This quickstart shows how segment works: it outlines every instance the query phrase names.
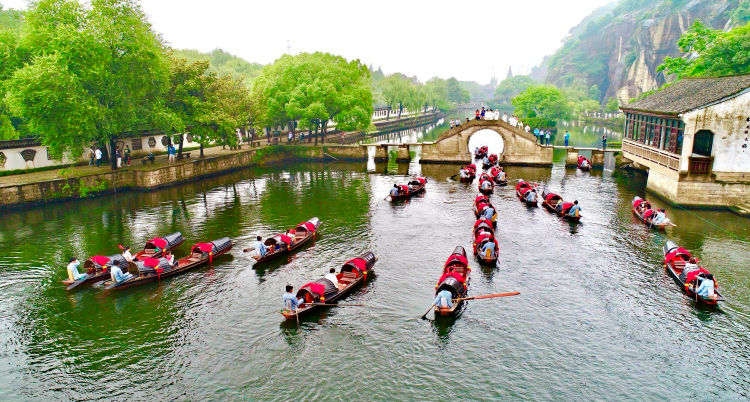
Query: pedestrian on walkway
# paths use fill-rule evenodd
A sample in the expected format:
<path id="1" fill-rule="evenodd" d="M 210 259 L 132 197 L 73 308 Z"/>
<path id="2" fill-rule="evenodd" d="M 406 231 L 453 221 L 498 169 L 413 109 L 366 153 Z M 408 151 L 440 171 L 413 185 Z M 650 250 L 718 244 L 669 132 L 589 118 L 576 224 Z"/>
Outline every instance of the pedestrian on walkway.
<path id="1" fill-rule="evenodd" d="M 131 151 L 128 145 L 125 145 L 124 154 L 124 161 L 125 165 L 130 166 L 130 157 Z"/>
<path id="2" fill-rule="evenodd" d="M 102 158 L 102 152 L 100 148 L 98 146 L 95 151 L 95 163 L 96 167 L 100 167 L 101 166 Z"/>
<path id="3" fill-rule="evenodd" d="M 93 150 L 91 149 L 89 149 L 89 166 L 94 166 L 95 164 L 95 154 Z"/>
<path id="4" fill-rule="evenodd" d="M 175 162 L 176 160 L 176 150 L 174 146 L 170 143 L 167 149 L 169 162 L 171 164 Z"/>
<path id="5" fill-rule="evenodd" d="M 546 145 L 549 146 L 550 144 L 550 132 L 551 131 L 547 130 L 545 140 L 546 138 Z"/>
<path id="6" fill-rule="evenodd" d="M 116 167 L 119 168 L 121 167 L 122 163 L 122 153 L 119 147 L 116 147 L 115 149 L 116 163 Z"/>
<path id="7" fill-rule="evenodd" d="M 288 134 L 288 144 L 291 144 L 293 140 L 294 136 L 292 132 L 290 131 Z"/>
<path id="8" fill-rule="evenodd" d="M 606 150 L 607 146 L 607 138 L 605 133 L 603 136 L 602 134 L 602 149 L 605 150 Z"/>
<path id="9" fill-rule="evenodd" d="M 569 139 L 570 135 L 568 130 L 566 130 L 564 138 L 564 142 L 566 147 L 568 147 L 569 143 Z"/>

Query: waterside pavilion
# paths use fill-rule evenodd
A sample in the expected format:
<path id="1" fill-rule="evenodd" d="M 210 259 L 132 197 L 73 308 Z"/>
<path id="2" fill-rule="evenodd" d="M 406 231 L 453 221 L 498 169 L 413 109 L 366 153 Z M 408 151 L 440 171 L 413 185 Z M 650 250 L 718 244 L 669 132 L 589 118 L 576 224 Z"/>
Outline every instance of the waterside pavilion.
<path id="1" fill-rule="evenodd" d="M 623 156 L 633 162 L 634 166 L 648 172 L 647 188 L 676 204 L 690 206 L 713 206 L 734 207 L 750 212 L 750 75 L 708 78 L 685 78 L 636 102 L 620 107 L 626 116 L 625 131 L 622 143 Z"/>

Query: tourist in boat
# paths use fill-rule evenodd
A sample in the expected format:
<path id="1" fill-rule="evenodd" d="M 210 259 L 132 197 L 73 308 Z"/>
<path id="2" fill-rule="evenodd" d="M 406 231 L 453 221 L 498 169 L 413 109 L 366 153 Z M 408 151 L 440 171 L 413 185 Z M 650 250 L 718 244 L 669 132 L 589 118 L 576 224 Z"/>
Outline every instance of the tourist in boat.
<path id="1" fill-rule="evenodd" d="M 330 281 L 335 285 L 333 286 L 339 287 L 339 282 L 335 272 L 336 272 L 335 268 L 331 268 L 328 273 L 324 276 L 324 278 L 329 280 Z"/>
<path id="2" fill-rule="evenodd" d="M 485 165 L 489 165 L 490 163 L 489 157 L 486 155 L 485 155 L 482 160 L 483 164 Z"/>
<path id="3" fill-rule="evenodd" d="M 433 305 L 444 308 L 452 308 L 452 294 L 448 289 L 443 289 L 437 294 L 435 299 Z"/>
<path id="4" fill-rule="evenodd" d="M 713 275 L 709 273 L 705 275 L 705 276 L 698 287 L 696 291 L 697 294 L 705 298 L 715 298 L 715 284 Z"/>
<path id="5" fill-rule="evenodd" d="M 495 215 L 496 212 L 493 206 L 489 205 L 487 205 L 482 212 L 481 216 L 480 217 L 481 219 L 485 219 L 491 221 Z"/>
<path id="6" fill-rule="evenodd" d="M 261 235 L 256 237 L 256 242 L 254 243 L 254 247 L 258 256 L 262 257 L 266 255 L 267 253 L 267 249 L 265 245 L 263 243 Z"/>
<path id="7" fill-rule="evenodd" d="M 123 273 L 119 266 L 114 263 L 110 268 L 111 280 L 115 283 L 120 283 L 124 281 L 128 280 L 134 277 L 130 272 Z"/>
<path id="8" fill-rule="evenodd" d="M 481 247 L 481 254 L 487 258 L 495 258 L 495 244 L 494 237 L 490 236 L 490 237 Z"/>
<path id="9" fill-rule="evenodd" d="M 699 270 L 700 268 L 697 264 L 697 260 L 693 257 L 691 257 L 685 264 L 683 270 L 687 275 L 687 273 Z"/>
<path id="10" fill-rule="evenodd" d="M 665 211 L 664 209 L 658 209 L 655 213 L 652 219 L 652 224 L 657 225 L 658 225 L 662 224 L 666 222 L 666 218 Z"/>
<path id="11" fill-rule="evenodd" d="M 70 281 L 76 281 L 88 278 L 88 274 L 84 273 L 85 274 L 80 274 L 78 270 L 80 263 L 76 257 L 71 257 L 68 264 L 67 269 L 68 277 Z"/>
<path id="12" fill-rule="evenodd" d="M 301 305 L 305 302 L 303 298 L 296 299 L 298 298 L 293 294 L 293 285 L 286 285 L 286 292 L 283 296 L 284 309 L 289 311 L 293 311 L 297 309 Z"/>
<path id="13" fill-rule="evenodd" d="M 491 184 L 490 180 L 483 180 L 480 185 L 482 190 L 491 190 L 492 188 L 492 182 Z"/>
<path id="14" fill-rule="evenodd" d="M 130 251 L 130 247 L 129 246 L 125 246 L 123 249 L 122 255 L 124 259 L 128 262 L 133 262 L 135 259 L 132 255 Z"/>
<path id="15" fill-rule="evenodd" d="M 580 216 L 580 213 L 581 209 L 579 205 L 577 200 L 575 200 L 569 210 L 568 213 L 569 216 L 576 217 Z"/>
<path id="16" fill-rule="evenodd" d="M 526 201 L 532 203 L 537 202 L 537 195 L 535 187 L 526 194 Z"/>
<path id="17" fill-rule="evenodd" d="M 501 166 L 499 169 L 499 174 L 498 180 L 501 181 L 505 181 L 507 178 L 506 173 Z"/>
<path id="18" fill-rule="evenodd" d="M 167 252 L 164 256 L 167 261 L 168 261 L 169 265 L 173 267 L 177 267 L 177 262 L 175 259 L 173 254 L 170 253 L 172 252 Z"/>
<path id="19" fill-rule="evenodd" d="M 390 194 L 392 196 L 398 196 L 400 191 L 400 189 L 398 185 L 396 184 L 393 185 L 395 186 L 391 189 Z"/>
<path id="20" fill-rule="evenodd" d="M 589 163 L 587 159 L 583 158 L 583 159 L 580 164 L 581 168 L 585 168 L 589 166 Z"/>
<path id="21" fill-rule="evenodd" d="M 467 169 L 462 169 L 459 171 L 459 175 L 461 179 L 466 179 L 469 177 L 469 173 L 468 173 Z"/>

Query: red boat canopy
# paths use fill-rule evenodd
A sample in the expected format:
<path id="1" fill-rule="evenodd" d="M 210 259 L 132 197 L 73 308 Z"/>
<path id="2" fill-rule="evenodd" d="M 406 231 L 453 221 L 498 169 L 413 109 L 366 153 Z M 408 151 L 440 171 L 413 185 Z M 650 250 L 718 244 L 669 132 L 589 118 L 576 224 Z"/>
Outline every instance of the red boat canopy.
<path id="1" fill-rule="evenodd" d="M 480 243 L 484 242 L 486 240 L 490 240 L 494 237 L 493 236 L 489 234 L 483 233 L 475 238 L 475 243 L 479 244 Z"/>
<path id="2" fill-rule="evenodd" d="M 694 271 L 688 272 L 686 276 L 686 282 L 684 283 L 690 283 L 694 281 L 698 275 L 702 273 L 705 275 L 711 273 L 700 266 L 699 269 Z"/>
<path id="3" fill-rule="evenodd" d="M 481 201 L 485 201 L 485 202 L 489 200 L 487 196 L 482 194 L 479 194 L 475 199 L 474 203 L 476 204 Z"/>
<path id="4" fill-rule="evenodd" d="M 196 243 L 191 249 L 192 252 L 196 252 L 194 251 L 199 250 L 200 252 L 209 253 L 213 250 L 213 243 Z"/>
<path id="5" fill-rule="evenodd" d="M 554 193 L 548 193 L 545 197 L 545 199 L 546 201 L 550 201 L 554 199 L 562 199 L 560 196 Z"/>
<path id="6" fill-rule="evenodd" d="M 563 202 L 562 208 L 563 212 L 565 212 L 569 210 L 574 204 L 569 202 L 565 202 L 564 204 Z"/>
<path id="7" fill-rule="evenodd" d="M 304 289 L 306 288 L 311 292 L 319 296 L 324 296 L 325 294 L 325 287 L 323 284 L 311 282 L 304 285 L 299 289 Z"/>
<path id="8" fill-rule="evenodd" d="M 466 168 L 476 171 L 476 165 L 474 164 L 470 164 L 466 166 Z"/>
<path id="9" fill-rule="evenodd" d="M 358 270 L 363 273 L 367 271 L 367 263 L 364 259 L 360 258 L 355 258 L 346 262 L 344 265 L 345 266 L 349 265 L 354 267 Z"/>
<path id="10" fill-rule="evenodd" d="M 154 238 L 149 242 L 156 246 L 162 249 L 163 249 L 167 246 L 167 242 L 165 239 L 161 238 Z"/>
<path id="11" fill-rule="evenodd" d="M 633 207 L 637 208 L 644 200 L 640 198 L 638 198 L 633 201 Z"/>
<path id="12" fill-rule="evenodd" d="M 678 255 L 682 255 L 683 256 L 687 259 L 691 258 L 691 254 L 686 250 L 683 248 L 679 247 L 675 249 L 674 249 L 667 254 L 665 256 L 665 262 L 670 262 L 674 260 Z"/>
<path id="13" fill-rule="evenodd" d="M 444 265 L 444 267 L 446 267 L 452 263 L 457 262 L 459 262 L 465 266 L 468 266 L 468 261 L 466 257 L 462 255 L 458 254 L 454 254 L 450 256 L 449 256 Z"/>
<path id="14" fill-rule="evenodd" d="M 281 241 L 287 244 L 288 245 L 290 245 L 292 241 L 292 238 L 284 234 L 283 233 L 280 237 Z"/>
<path id="15" fill-rule="evenodd" d="M 159 266 L 159 259 L 153 258 L 146 258 L 143 262 L 144 265 L 151 268 L 155 268 Z"/>
<path id="16" fill-rule="evenodd" d="M 102 256 L 94 256 L 90 258 L 91 261 L 98 265 L 103 266 L 107 264 L 110 260 L 108 257 Z"/>
<path id="17" fill-rule="evenodd" d="M 304 222 L 297 225 L 296 230 L 305 230 L 309 232 L 314 232 L 317 230 L 316 229 L 315 225 L 309 222 Z"/>
<path id="18" fill-rule="evenodd" d="M 425 185 L 426 183 L 426 179 L 422 177 L 417 177 L 415 180 L 419 181 L 422 185 Z"/>
<path id="19" fill-rule="evenodd" d="M 403 184 L 399 185 L 399 186 L 404 194 L 408 194 L 410 192 L 408 186 Z"/>
<path id="20" fill-rule="evenodd" d="M 530 184 L 524 181 L 521 181 L 517 184 L 516 189 L 517 190 L 519 190 L 523 188 L 529 188 L 531 187 Z"/>
<path id="21" fill-rule="evenodd" d="M 479 219 L 475 222 L 474 227 L 475 230 L 480 224 L 484 223 L 492 227 L 492 223 L 490 220 L 484 219 Z"/>
<path id="22" fill-rule="evenodd" d="M 443 282 L 449 277 L 451 277 L 455 278 L 458 282 L 463 284 L 465 281 L 465 277 L 462 275 L 456 272 L 445 272 L 441 277 L 438 282 L 438 286 Z"/>

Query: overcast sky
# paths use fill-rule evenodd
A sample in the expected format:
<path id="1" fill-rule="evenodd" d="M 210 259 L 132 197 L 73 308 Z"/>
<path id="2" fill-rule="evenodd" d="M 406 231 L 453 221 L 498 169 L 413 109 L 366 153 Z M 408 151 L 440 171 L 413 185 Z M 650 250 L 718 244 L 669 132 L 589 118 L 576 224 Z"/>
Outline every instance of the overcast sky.
<path id="1" fill-rule="evenodd" d="M 320 50 L 342 55 L 349 59 L 357 58 L 375 68 L 381 66 L 385 73 L 399 72 L 417 76 L 423 81 L 436 76 L 488 82 L 493 73 L 502 81 L 511 65 L 515 73 L 526 73 L 541 61 L 542 57 L 555 51 L 570 29 L 595 9 L 614 0 L 503 0 L 487 1 L 399 0 L 356 1 L 282 0 L 257 2 L 220 0 L 142 0 L 141 4 L 153 26 L 174 48 L 191 48 L 206 52 L 218 47 L 252 62 L 269 63 L 287 51 L 288 42 L 292 53 Z M 6 8 L 25 8 L 27 0 L 0 0 Z"/>

